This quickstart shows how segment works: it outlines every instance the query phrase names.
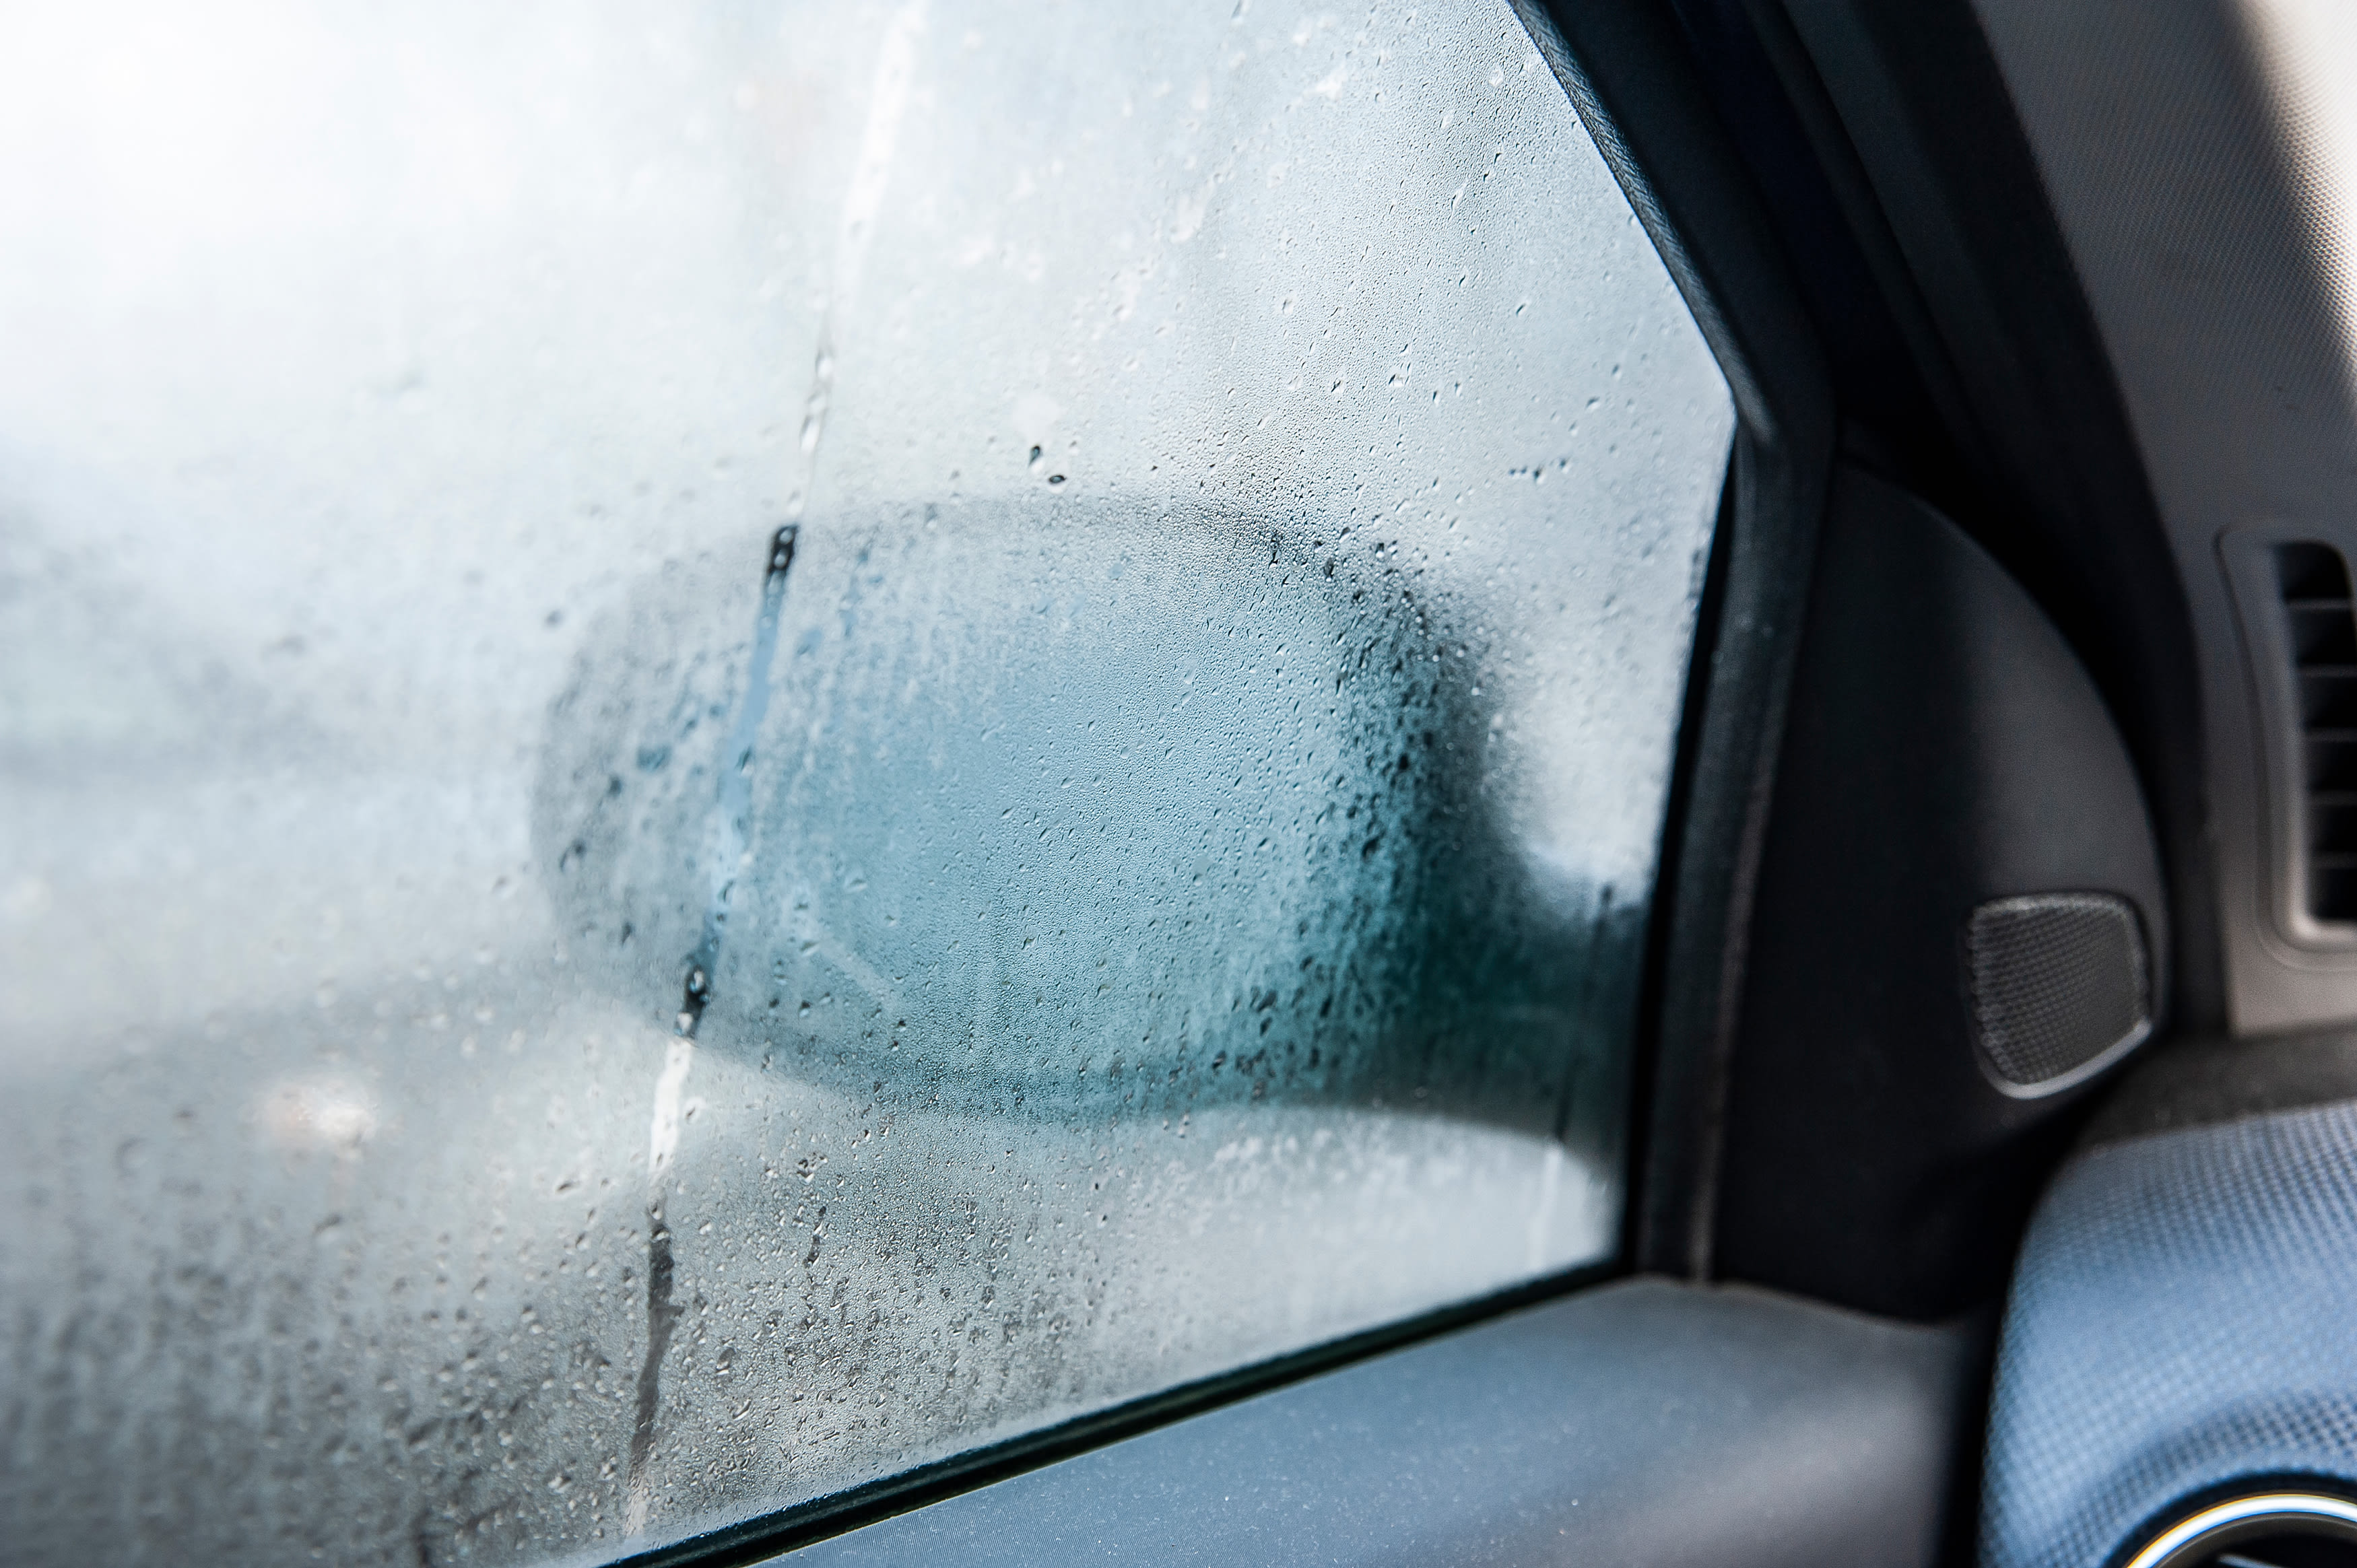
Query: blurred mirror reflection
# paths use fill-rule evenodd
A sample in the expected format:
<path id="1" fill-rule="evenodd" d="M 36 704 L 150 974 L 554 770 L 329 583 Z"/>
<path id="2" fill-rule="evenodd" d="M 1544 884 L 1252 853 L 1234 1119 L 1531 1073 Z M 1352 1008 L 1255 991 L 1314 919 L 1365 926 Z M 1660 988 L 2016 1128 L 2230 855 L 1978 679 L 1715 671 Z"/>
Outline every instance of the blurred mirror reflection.
<path id="1" fill-rule="evenodd" d="M 0 1288 L 7 1303 L 0 1506 L 21 1562 L 608 1560 L 1327 1340 L 1609 1258 L 1615 1244 L 1632 1015 L 1693 623 L 1734 419 L 1724 380 L 1561 87 L 1503 0 L 1438 8 L 820 5 L 235 4 L 203 10 L 112 2 L 17 17 L 0 81 Z"/>

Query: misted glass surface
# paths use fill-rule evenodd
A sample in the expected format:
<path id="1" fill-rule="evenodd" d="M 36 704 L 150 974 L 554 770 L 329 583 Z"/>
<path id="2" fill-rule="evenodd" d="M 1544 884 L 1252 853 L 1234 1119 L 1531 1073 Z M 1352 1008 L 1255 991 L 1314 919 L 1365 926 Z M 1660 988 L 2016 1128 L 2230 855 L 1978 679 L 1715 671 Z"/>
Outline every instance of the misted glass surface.
<path id="1" fill-rule="evenodd" d="M 518 1563 L 616 1556 L 1610 1254 L 1632 1015 L 1685 662 L 1732 416 L 1725 382 L 1562 90 L 1504 3 L 1326 13 L 1261 1 L 1134 7 L 956 5 L 75 5 L 16 15 L 0 67 L 0 1178 L 1 1513 L 14 1562 Z"/>

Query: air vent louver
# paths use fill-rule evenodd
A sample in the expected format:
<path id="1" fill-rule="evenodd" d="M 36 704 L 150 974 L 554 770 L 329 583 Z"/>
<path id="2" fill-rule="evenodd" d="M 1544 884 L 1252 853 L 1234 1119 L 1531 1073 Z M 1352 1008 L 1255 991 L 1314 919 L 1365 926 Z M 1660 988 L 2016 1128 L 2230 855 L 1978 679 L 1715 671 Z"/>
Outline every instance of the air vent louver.
<path id="1" fill-rule="evenodd" d="M 2276 545 L 2274 555 L 2291 660 L 2304 768 L 2304 852 L 2308 913 L 2319 921 L 2357 922 L 2357 617 L 2353 617 L 2349 571 L 2339 551 L 2319 542 L 2299 542 Z"/>

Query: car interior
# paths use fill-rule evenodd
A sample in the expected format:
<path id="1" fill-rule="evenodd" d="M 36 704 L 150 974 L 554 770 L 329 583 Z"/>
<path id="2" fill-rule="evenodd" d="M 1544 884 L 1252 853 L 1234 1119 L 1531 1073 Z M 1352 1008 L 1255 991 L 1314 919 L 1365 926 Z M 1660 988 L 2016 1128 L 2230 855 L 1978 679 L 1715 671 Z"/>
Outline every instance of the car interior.
<path id="1" fill-rule="evenodd" d="M 110 1 L 11 16 L 0 64 L 0 1563 L 1383 1563 L 2047 1568 L 2328 1568 L 2357 1558 L 2357 12 L 2330 0 L 1254 0 L 1150 8 L 1008 0 L 364 6 L 343 0 Z"/>

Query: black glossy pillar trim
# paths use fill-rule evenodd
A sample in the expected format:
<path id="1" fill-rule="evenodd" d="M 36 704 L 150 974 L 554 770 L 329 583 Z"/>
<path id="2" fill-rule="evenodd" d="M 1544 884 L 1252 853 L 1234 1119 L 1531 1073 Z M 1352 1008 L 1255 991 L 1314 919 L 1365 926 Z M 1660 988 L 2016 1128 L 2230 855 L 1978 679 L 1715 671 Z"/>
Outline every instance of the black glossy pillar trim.
<path id="1" fill-rule="evenodd" d="M 2190 609 L 2104 342 L 2002 75 L 1968 0 L 1743 0 L 1786 87 L 1802 113 L 1824 166 L 1863 173 L 1835 184 L 1900 319 L 1929 321 L 1908 336 L 1956 445 L 1970 456 L 1979 494 L 1932 495 L 2033 594 L 2087 664 L 2126 737 L 2155 817 L 2169 881 L 2177 956 L 2169 1016 L 2190 1032 L 2223 1027 L 2224 965 L 2208 797 L 2205 727 Z M 1892 476 L 1921 489 L 1918 475 Z"/>

